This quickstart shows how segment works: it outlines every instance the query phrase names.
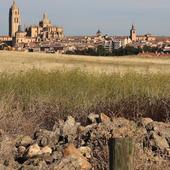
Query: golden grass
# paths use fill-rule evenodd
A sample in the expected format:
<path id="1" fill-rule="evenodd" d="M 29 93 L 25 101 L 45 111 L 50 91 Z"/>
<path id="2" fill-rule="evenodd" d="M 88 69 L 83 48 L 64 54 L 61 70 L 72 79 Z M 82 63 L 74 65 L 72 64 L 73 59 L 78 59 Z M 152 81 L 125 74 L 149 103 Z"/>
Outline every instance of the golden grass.
<path id="1" fill-rule="evenodd" d="M 100 57 L 82 56 L 54 54 L 37 53 L 19 52 L 12 52 L 0 51 L 0 72 L 6 72 L 11 73 L 23 71 L 27 71 L 31 69 L 38 69 L 47 71 L 58 70 L 67 70 L 78 69 L 82 71 L 92 72 L 99 73 L 125 73 L 130 71 L 134 71 L 140 73 L 149 73 L 147 72 L 156 73 L 160 72 L 165 73 L 170 73 L 170 58 L 166 57 L 167 58 L 149 58 L 136 56 L 116 57 Z"/>

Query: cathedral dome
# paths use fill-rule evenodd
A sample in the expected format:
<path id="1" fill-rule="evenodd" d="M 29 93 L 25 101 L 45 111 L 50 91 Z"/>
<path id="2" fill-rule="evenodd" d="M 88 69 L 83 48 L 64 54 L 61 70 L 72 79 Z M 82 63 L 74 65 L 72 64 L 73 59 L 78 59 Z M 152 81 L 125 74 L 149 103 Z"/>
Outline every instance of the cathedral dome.
<path id="1" fill-rule="evenodd" d="M 96 32 L 96 36 L 101 36 L 101 34 L 102 34 L 100 30 L 98 28 L 97 34 Z"/>

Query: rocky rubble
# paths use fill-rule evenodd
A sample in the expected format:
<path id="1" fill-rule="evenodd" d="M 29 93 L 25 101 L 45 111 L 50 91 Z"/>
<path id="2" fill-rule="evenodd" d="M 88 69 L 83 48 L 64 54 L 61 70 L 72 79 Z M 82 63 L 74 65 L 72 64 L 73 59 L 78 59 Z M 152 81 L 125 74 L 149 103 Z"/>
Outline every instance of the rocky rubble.
<path id="1" fill-rule="evenodd" d="M 143 118 L 136 122 L 121 118 L 109 118 L 105 113 L 97 114 L 91 113 L 87 118 L 87 122 L 86 126 L 82 126 L 81 123 L 75 121 L 73 117 L 69 116 L 64 120 L 58 120 L 51 131 L 44 129 L 40 129 L 31 136 L 18 136 L 11 139 L 0 130 L 0 170 L 46 170 L 96 170 L 108 170 L 108 140 L 111 138 L 118 138 L 131 137 L 135 140 L 139 150 L 144 154 L 143 157 L 147 157 L 146 153 L 141 151 L 147 150 L 152 155 L 154 162 L 159 155 L 161 160 L 162 160 L 169 165 L 170 161 L 170 123 L 155 122 L 149 118 Z M 150 156 L 147 160 L 151 161 Z M 140 169 L 138 165 L 136 169 Z"/>

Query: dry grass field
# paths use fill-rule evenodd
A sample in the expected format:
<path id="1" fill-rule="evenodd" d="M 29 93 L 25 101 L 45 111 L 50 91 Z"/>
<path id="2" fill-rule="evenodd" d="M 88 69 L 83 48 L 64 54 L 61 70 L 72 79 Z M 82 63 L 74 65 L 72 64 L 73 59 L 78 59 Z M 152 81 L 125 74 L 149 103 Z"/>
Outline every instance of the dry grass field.
<path id="1" fill-rule="evenodd" d="M 102 57 L 80 56 L 72 56 L 57 54 L 32 53 L 22 52 L 6 52 L 2 51 L 4 52 L 0 52 L 0 72 L 5 72 L 12 73 L 20 71 L 27 71 L 31 69 L 38 69 L 47 71 L 54 70 L 68 70 L 77 69 L 83 71 L 101 73 L 124 73 L 128 72 L 133 71 L 140 73 L 160 73 L 158 72 L 165 73 L 170 73 L 170 58 L 166 57 L 163 58 L 144 57 L 137 56 L 123 57 Z"/>
<path id="2" fill-rule="evenodd" d="M 16 52 L 8 52 L 0 51 L 0 128 L 11 134 L 22 133 L 32 133 L 36 127 L 41 125 L 50 126 L 58 117 L 62 118 L 70 114 L 81 121 L 88 113 L 93 112 L 97 113 L 102 112 L 109 114 L 125 116 L 127 118 L 136 119 L 140 116 L 145 116 L 153 118 L 154 120 L 169 121 L 170 115 L 170 58 L 152 58 L 136 56 L 124 57 L 104 57 L 72 56 L 57 54 L 47 54 Z"/>

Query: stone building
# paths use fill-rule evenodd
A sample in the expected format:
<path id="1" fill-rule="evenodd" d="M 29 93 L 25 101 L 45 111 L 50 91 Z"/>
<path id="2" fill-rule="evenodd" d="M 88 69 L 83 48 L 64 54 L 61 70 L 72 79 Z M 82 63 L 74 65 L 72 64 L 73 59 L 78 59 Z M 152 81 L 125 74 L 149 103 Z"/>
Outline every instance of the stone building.
<path id="1" fill-rule="evenodd" d="M 15 37 L 13 37 L 12 41 L 12 45 L 15 46 L 17 44 L 25 44 L 33 42 L 37 41 L 36 40 L 35 38 L 27 36 L 27 32 L 23 31 L 22 32 L 21 26 L 20 24 L 18 31 L 15 33 Z"/>
<path id="2" fill-rule="evenodd" d="M 64 36 L 64 31 L 62 27 L 53 26 L 46 13 L 43 14 L 43 18 L 39 23 L 39 25 L 35 26 L 31 26 L 27 28 L 26 27 L 27 36 L 29 36 L 33 38 L 37 38 L 37 41 L 44 41 L 49 40 L 62 39 Z"/>
<path id="3" fill-rule="evenodd" d="M 15 35 L 18 30 L 19 26 L 21 23 L 20 15 L 20 11 L 16 4 L 16 1 L 14 0 L 12 5 L 10 9 L 9 10 L 9 36 L 11 37 L 15 37 Z"/>
<path id="4" fill-rule="evenodd" d="M 12 43 L 10 43 L 14 46 L 18 45 L 19 44 L 27 44 L 33 42 L 52 41 L 59 40 L 63 38 L 64 36 L 64 31 L 62 27 L 58 27 L 53 25 L 49 19 L 46 13 L 43 15 L 43 19 L 40 21 L 38 25 L 34 26 L 30 26 L 23 31 L 22 32 L 21 25 L 21 18 L 20 9 L 17 7 L 16 2 L 15 0 L 14 0 L 12 5 L 9 11 L 9 37 L 11 37 Z"/>
<path id="5" fill-rule="evenodd" d="M 138 41 L 139 42 L 143 42 L 141 41 L 146 42 L 152 42 L 156 40 L 156 37 L 150 34 L 141 35 L 137 35 L 137 33 L 136 29 L 134 25 L 132 25 L 132 27 L 130 31 L 130 38 L 133 43 Z"/>

